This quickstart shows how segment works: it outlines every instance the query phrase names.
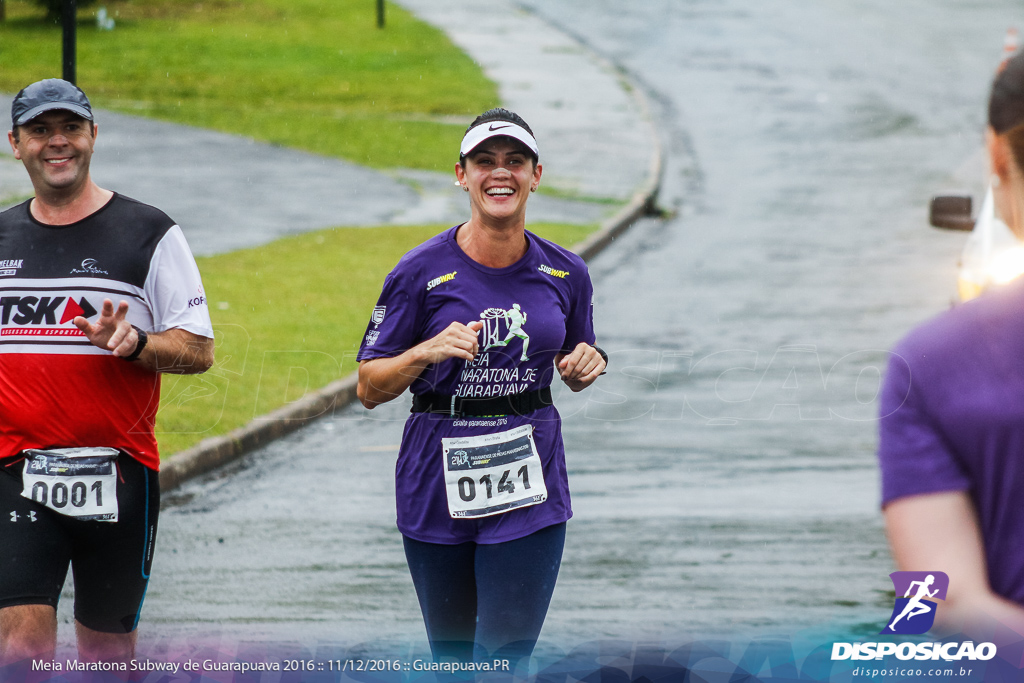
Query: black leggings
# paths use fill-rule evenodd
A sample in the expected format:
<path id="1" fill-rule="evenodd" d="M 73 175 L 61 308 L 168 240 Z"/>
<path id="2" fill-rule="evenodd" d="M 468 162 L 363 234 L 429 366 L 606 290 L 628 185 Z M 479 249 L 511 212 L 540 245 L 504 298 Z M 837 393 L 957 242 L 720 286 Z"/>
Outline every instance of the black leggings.
<path id="1" fill-rule="evenodd" d="M 555 585 L 564 544 L 566 524 L 562 523 L 540 530 L 520 539 L 497 544 L 479 544 L 470 542 L 454 545 L 426 543 L 404 537 L 405 552 L 423 615 L 434 659 L 450 657 L 465 662 L 508 658 L 514 668 L 516 661 L 531 654 L 538 638 Z"/>

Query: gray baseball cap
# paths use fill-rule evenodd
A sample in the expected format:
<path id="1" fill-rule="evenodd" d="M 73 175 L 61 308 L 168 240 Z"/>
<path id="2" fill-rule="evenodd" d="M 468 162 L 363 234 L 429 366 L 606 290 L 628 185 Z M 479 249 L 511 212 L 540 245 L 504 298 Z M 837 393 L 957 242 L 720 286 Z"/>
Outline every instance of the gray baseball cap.
<path id="1" fill-rule="evenodd" d="M 32 84 L 21 90 L 14 99 L 12 105 L 12 123 L 14 127 L 23 125 L 44 112 L 54 110 L 66 110 L 93 122 L 93 115 L 89 101 L 83 91 L 70 82 L 59 79 L 45 79 Z"/>

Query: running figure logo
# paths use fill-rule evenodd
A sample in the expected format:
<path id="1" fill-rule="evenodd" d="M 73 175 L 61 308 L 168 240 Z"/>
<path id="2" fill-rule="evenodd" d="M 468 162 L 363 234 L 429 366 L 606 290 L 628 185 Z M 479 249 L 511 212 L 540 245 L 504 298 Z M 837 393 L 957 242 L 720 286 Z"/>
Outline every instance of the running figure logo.
<path id="1" fill-rule="evenodd" d="M 490 348 L 507 346 L 509 341 L 516 337 L 523 339 L 523 347 L 520 361 L 524 362 L 530 360 L 527 354 L 529 343 L 529 336 L 523 329 L 527 319 L 526 313 L 522 311 L 518 303 L 513 303 L 512 308 L 507 310 L 500 308 L 488 308 L 481 315 L 484 325 L 484 341 L 483 350 L 489 350 Z M 501 327 L 499 322 L 503 320 L 508 326 L 508 331 L 502 340 L 501 336 Z"/>
<path id="2" fill-rule="evenodd" d="M 888 624 L 880 633 L 912 635 L 925 633 L 932 627 L 936 615 L 937 603 L 933 598 L 944 600 L 947 593 L 949 581 L 948 577 L 944 572 L 934 571 L 930 572 L 894 572 L 890 574 L 896 593 L 895 605 Z"/>

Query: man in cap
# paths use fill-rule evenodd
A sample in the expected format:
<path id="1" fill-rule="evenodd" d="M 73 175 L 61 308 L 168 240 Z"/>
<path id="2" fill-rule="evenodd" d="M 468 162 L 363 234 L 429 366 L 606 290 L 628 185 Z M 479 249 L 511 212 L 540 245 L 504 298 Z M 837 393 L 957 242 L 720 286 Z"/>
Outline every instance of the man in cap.
<path id="1" fill-rule="evenodd" d="M 27 86 L 14 98 L 9 143 L 26 168 L 36 196 L 0 214 L 0 549 L 0 664 L 54 657 L 57 630 L 56 605 L 70 564 L 74 574 L 76 631 L 80 657 L 87 661 L 125 661 L 133 658 L 137 623 L 150 571 L 159 505 L 158 466 L 154 424 L 159 398 L 159 373 L 200 373 L 213 364 L 213 334 L 199 273 L 180 228 L 159 210 L 96 186 L 88 172 L 98 132 L 87 96 L 70 82 L 50 78 Z"/>

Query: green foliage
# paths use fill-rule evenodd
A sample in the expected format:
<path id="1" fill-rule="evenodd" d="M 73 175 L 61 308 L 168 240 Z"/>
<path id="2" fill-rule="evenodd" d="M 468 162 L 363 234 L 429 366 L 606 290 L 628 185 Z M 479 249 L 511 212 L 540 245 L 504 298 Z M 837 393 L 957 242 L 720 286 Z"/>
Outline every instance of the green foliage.
<path id="1" fill-rule="evenodd" d="M 386 29 L 376 29 L 375 4 L 368 0 L 110 0 L 105 5 L 118 24 L 113 31 L 98 31 L 87 13 L 80 13 L 78 40 L 78 82 L 98 107 L 225 131 L 384 168 L 403 167 L 450 170 L 464 128 L 477 113 L 498 103 L 496 87 L 484 77 L 480 69 L 439 31 L 412 17 L 400 7 L 389 5 Z M 28 0 L 8 0 L 9 22 L 0 25 L 0 91 L 15 92 L 31 81 L 60 75 L 60 27 L 40 21 Z"/>
<path id="2" fill-rule="evenodd" d="M 450 226 L 427 226 L 331 229 L 285 238 L 264 246 L 198 260 L 217 338 L 216 365 L 202 376 L 164 376 L 157 432 L 161 453 L 168 456 L 210 436 L 223 434 L 356 370 L 355 354 L 385 277 L 403 253 Z M 574 244 L 594 230 L 596 226 L 538 224 L 529 229 L 560 244 Z"/>

